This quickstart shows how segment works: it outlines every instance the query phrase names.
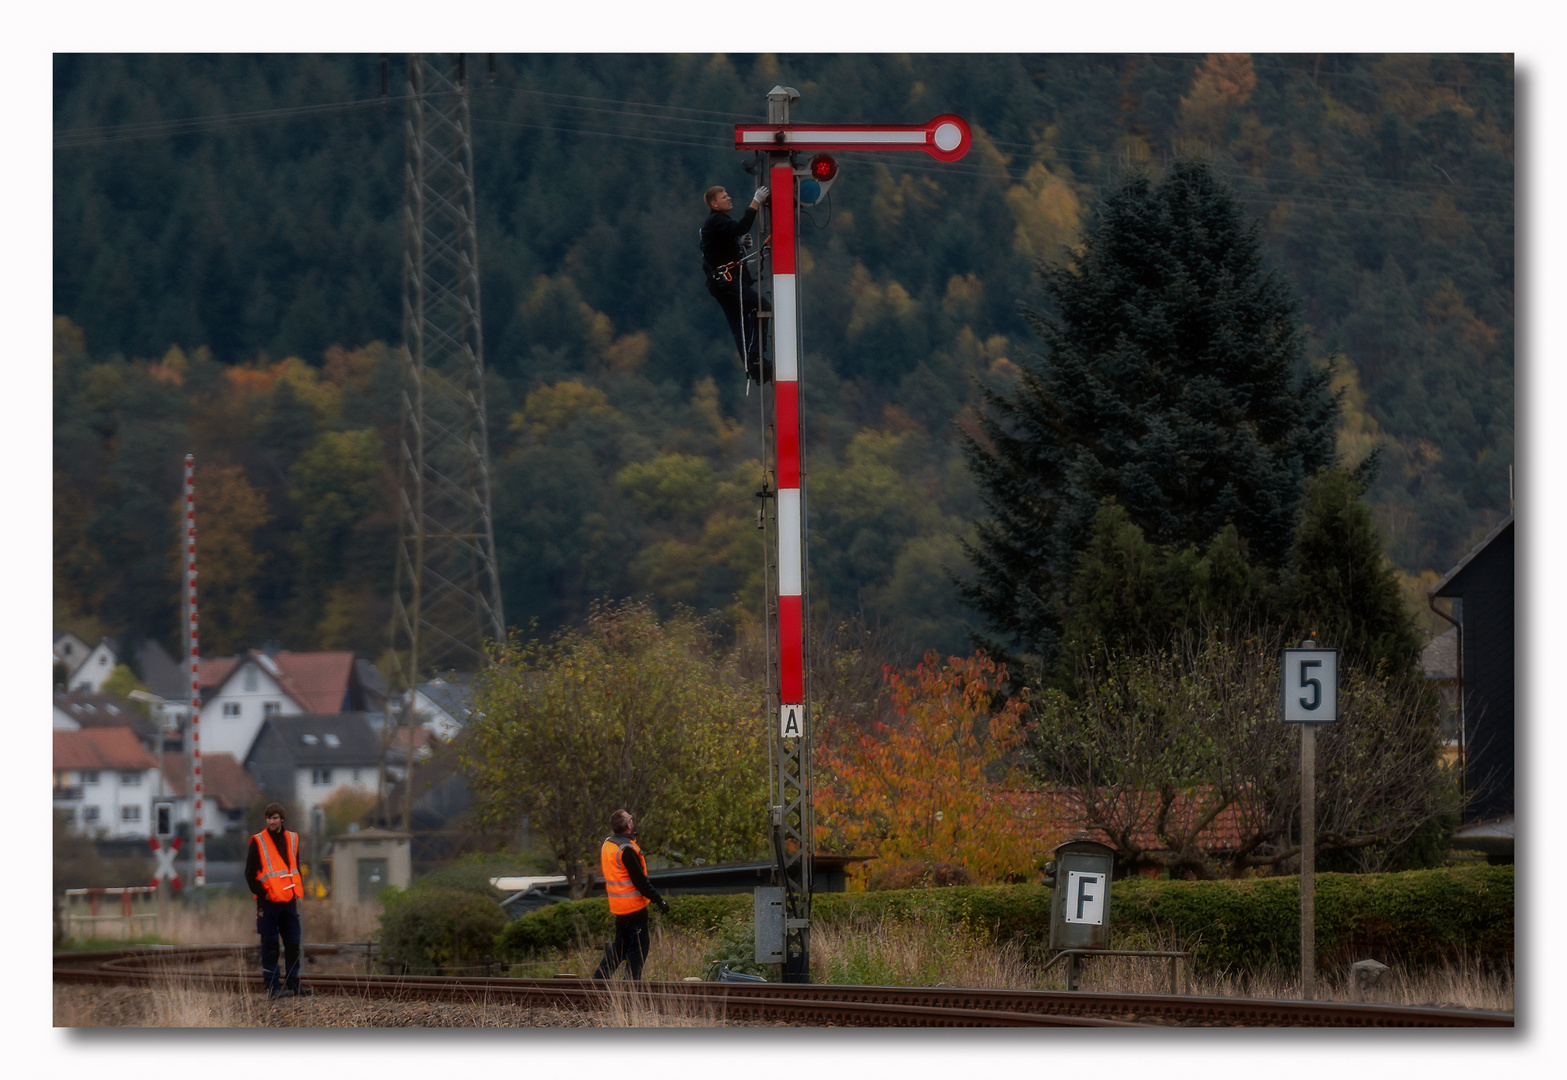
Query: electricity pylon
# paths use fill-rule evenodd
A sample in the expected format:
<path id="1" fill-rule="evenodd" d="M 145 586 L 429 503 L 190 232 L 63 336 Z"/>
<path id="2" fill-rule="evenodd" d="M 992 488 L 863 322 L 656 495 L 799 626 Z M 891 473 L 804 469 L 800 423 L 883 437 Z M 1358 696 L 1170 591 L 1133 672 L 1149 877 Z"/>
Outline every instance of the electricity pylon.
<path id="1" fill-rule="evenodd" d="M 414 687 L 430 673 L 452 670 L 474 671 L 485 662 L 484 640 L 505 638 L 491 512 L 469 88 L 464 56 L 437 59 L 413 54 L 407 61 L 408 101 L 404 214 L 403 326 L 405 359 L 400 450 L 400 535 L 393 602 L 389 691 L 401 702 L 407 757 L 402 828 L 411 826 Z M 384 749 L 380 792 L 385 793 Z"/>

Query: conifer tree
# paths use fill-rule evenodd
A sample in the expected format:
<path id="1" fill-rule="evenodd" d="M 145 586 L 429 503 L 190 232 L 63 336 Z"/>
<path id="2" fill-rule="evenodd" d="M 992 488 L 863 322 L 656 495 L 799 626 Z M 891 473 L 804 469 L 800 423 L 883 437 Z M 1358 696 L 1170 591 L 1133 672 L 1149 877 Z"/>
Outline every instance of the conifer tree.
<path id="1" fill-rule="evenodd" d="M 964 450 L 988 514 L 966 550 L 976 574 L 957 587 L 984 623 L 972 636 L 991 652 L 1051 668 L 1058 659 L 1073 575 L 1102 499 L 1113 498 L 1151 544 L 1204 548 L 1230 522 L 1253 563 L 1274 572 L 1286 561 L 1308 476 L 1333 462 L 1336 405 L 1326 388 L 1328 373 L 1304 364 L 1304 333 L 1291 289 L 1264 264 L 1257 228 L 1245 220 L 1235 198 L 1203 162 L 1180 158 L 1157 180 L 1146 172 L 1130 172 L 1099 203 L 1076 252 L 1064 265 L 1038 267 L 1048 309 L 1026 312 L 1044 351 L 1025 363 L 1013 388 L 985 388 L 978 437 L 966 437 Z"/>
<path id="2" fill-rule="evenodd" d="M 1397 575 L 1385 556 L 1383 539 L 1363 498 L 1364 482 L 1344 469 L 1328 469 L 1309 482 L 1303 516 L 1292 547 L 1287 574 L 1282 583 L 1282 604 L 1299 634 L 1311 634 L 1324 646 L 1342 649 L 1346 661 L 1369 668 L 1385 665 L 1389 674 L 1413 673 L 1420 658 L 1422 643 L 1414 621 L 1404 604 Z"/>

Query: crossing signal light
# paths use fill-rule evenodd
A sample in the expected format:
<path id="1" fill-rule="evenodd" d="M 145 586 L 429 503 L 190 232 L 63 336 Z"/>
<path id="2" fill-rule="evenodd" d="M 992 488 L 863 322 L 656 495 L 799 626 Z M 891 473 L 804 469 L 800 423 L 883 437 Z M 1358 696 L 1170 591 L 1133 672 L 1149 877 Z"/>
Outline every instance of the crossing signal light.
<path id="1" fill-rule="evenodd" d="M 836 178 L 839 169 L 835 160 L 830 154 L 820 152 L 811 157 L 798 188 L 798 202 L 803 205 L 814 205 L 824 199 Z"/>

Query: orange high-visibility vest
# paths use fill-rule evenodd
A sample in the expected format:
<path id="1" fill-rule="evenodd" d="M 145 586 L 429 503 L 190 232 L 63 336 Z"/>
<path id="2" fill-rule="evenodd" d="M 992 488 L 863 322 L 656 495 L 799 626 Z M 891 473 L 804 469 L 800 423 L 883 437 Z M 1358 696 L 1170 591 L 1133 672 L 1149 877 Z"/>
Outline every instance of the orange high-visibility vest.
<path id="1" fill-rule="evenodd" d="M 634 840 L 627 840 L 623 848 L 615 836 L 607 837 L 601 848 L 601 869 L 604 876 L 609 905 L 611 913 L 617 915 L 630 914 L 645 908 L 651 901 L 640 893 L 623 865 L 621 854 L 625 849 L 634 852 L 641 862 L 645 876 L 646 864 L 639 847 Z"/>
<path id="2" fill-rule="evenodd" d="M 261 856 L 262 871 L 258 878 L 265 892 L 267 899 L 274 902 L 284 902 L 303 896 L 303 884 L 297 861 L 298 847 L 298 833 L 284 830 L 287 853 L 286 861 L 280 854 L 267 829 L 263 830 L 254 836 Z"/>

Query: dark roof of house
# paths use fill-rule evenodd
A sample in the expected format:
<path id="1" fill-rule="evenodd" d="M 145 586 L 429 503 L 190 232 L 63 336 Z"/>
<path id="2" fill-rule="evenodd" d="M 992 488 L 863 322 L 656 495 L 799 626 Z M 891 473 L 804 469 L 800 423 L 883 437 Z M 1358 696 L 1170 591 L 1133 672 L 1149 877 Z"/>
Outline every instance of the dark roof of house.
<path id="1" fill-rule="evenodd" d="M 468 714 L 472 690 L 473 675 L 469 674 L 455 674 L 417 685 L 417 689 L 421 695 L 459 722 L 465 720 Z"/>
<path id="2" fill-rule="evenodd" d="M 72 718 L 83 728 L 103 728 L 126 727 L 142 738 L 155 738 L 157 733 L 156 726 L 139 712 L 132 703 L 116 695 L 83 691 L 62 692 L 57 690 L 53 696 L 54 705 Z"/>
<path id="3" fill-rule="evenodd" d="M 388 685 L 385 678 L 370 660 L 362 658 L 355 658 L 353 666 L 355 675 L 368 696 L 374 699 L 383 706 L 388 692 Z"/>
<path id="4" fill-rule="evenodd" d="M 1421 663 L 1424 673 L 1428 678 L 1439 679 L 1453 679 L 1457 677 L 1457 647 L 1458 629 L 1454 627 L 1431 639 L 1422 650 Z"/>
<path id="5" fill-rule="evenodd" d="M 251 752 L 251 756 L 268 741 L 268 729 L 296 766 L 378 764 L 380 757 L 379 741 L 363 713 L 337 713 L 332 715 L 312 714 L 269 717 L 264 721 Z"/>
<path id="6" fill-rule="evenodd" d="M 179 700 L 188 701 L 190 693 L 190 678 L 188 668 L 182 668 L 158 642 L 149 639 L 141 642 L 135 649 L 135 662 L 141 678 L 152 693 L 167 700 Z"/>
<path id="7" fill-rule="evenodd" d="M 1467 566 L 1506 531 L 1512 527 L 1514 515 L 1510 514 L 1494 528 L 1442 578 L 1440 582 L 1429 591 L 1432 596 L 1444 596 L 1453 595 L 1446 591 Z"/>

